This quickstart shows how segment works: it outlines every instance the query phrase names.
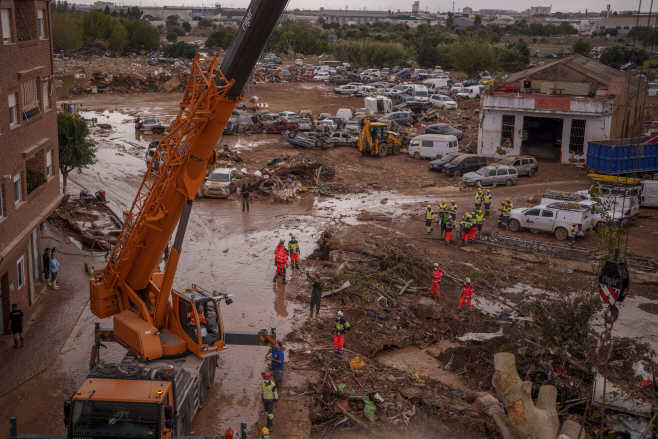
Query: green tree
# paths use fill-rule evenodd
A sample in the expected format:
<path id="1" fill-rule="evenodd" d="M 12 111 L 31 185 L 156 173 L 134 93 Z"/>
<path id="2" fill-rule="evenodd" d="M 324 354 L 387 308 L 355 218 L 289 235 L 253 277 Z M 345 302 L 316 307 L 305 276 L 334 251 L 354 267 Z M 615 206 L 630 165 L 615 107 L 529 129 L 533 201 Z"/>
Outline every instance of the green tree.
<path id="1" fill-rule="evenodd" d="M 183 36 L 185 35 L 185 31 L 182 26 L 171 26 L 168 31 L 175 32 L 177 36 Z"/>
<path id="2" fill-rule="evenodd" d="M 204 29 L 210 28 L 213 24 L 213 22 L 209 19 L 205 18 L 201 18 L 198 23 L 198 27 Z"/>
<path id="3" fill-rule="evenodd" d="M 172 26 L 178 26 L 179 24 L 179 17 L 176 15 L 171 15 L 166 18 L 165 23 L 168 28 Z"/>
<path id="4" fill-rule="evenodd" d="M 187 32 L 190 32 L 192 28 L 191 24 L 187 21 L 184 21 L 182 24 L 183 29 Z"/>
<path id="5" fill-rule="evenodd" d="M 420 39 L 426 37 L 430 35 L 430 27 L 428 24 L 424 23 L 417 26 L 416 31 L 416 37 Z"/>
<path id="6" fill-rule="evenodd" d="M 572 48 L 572 52 L 575 54 L 587 55 L 588 54 L 592 51 L 592 45 L 588 42 L 582 39 L 580 39 L 573 43 Z"/>
<path id="7" fill-rule="evenodd" d="M 618 68 L 627 63 L 642 64 L 650 57 L 645 50 L 640 48 L 632 48 L 616 44 L 605 49 L 600 56 L 600 62 L 616 68 Z"/>
<path id="8" fill-rule="evenodd" d="M 437 65 L 441 65 L 441 55 L 439 52 L 438 47 L 434 45 L 427 44 L 421 46 L 418 50 L 418 54 L 416 60 L 421 67 L 426 68 L 431 68 Z"/>
<path id="9" fill-rule="evenodd" d="M 102 12 L 106 15 L 110 15 L 111 13 L 109 6 L 110 5 L 106 5 L 104 11 Z"/>
<path id="10" fill-rule="evenodd" d="M 150 50 L 157 50 L 160 46 L 160 36 L 158 30 L 148 22 L 140 19 L 125 19 L 121 21 L 128 32 L 128 47 L 137 50 L 141 49 Z"/>
<path id="11" fill-rule="evenodd" d="M 470 37 L 462 40 L 452 45 L 452 63 L 454 68 L 459 71 L 463 71 L 470 78 L 477 77 L 479 72 L 486 71 L 494 72 L 498 70 L 498 62 L 494 48 L 479 38 Z"/>
<path id="12" fill-rule="evenodd" d="M 160 34 L 164 34 L 166 29 L 165 25 L 163 24 L 159 24 L 156 28 Z"/>
<path id="13" fill-rule="evenodd" d="M 218 49 L 227 49 L 232 41 L 233 36 L 224 29 L 220 29 L 217 31 L 212 33 L 205 42 L 205 46 L 209 48 Z"/>
<path id="14" fill-rule="evenodd" d="M 51 14 L 51 22 L 53 37 L 53 47 L 54 51 L 58 52 L 62 50 L 69 51 L 77 48 L 81 46 L 83 42 L 82 22 L 79 18 L 73 15 L 65 14 L 60 14 L 56 12 Z"/>
<path id="15" fill-rule="evenodd" d="M 197 51 L 196 47 L 190 44 L 181 41 L 166 46 L 163 51 L 163 55 L 166 57 L 172 58 L 193 59 L 195 56 Z"/>
<path id="16" fill-rule="evenodd" d="M 63 185 L 62 192 L 67 193 L 67 178 L 69 173 L 75 169 L 81 172 L 85 168 L 96 163 L 96 144 L 94 140 L 88 138 L 89 132 L 86 122 L 82 119 L 77 119 L 67 114 L 57 114 L 58 137 L 59 153 L 59 167 L 63 180 Z"/>
<path id="17" fill-rule="evenodd" d="M 138 7 L 134 6 L 134 7 L 129 8 L 127 12 L 127 16 L 137 18 L 141 18 L 143 14 L 143 11 Z"/>
<path id="18" fill-rule="evenodd" d="M 177 36 L 176 32 L 169 30 L 166 35 L 166 39 L 170 42 L 173 42 L 177 41 L 178 34 Z"/>
<path id="19" fill-rule="evenodd" d="M 77 14 L 76 13 L 76 6 L 77 5 L 73 4 L 70 9 L 69 13 L 73 15 Z"/>
<path id="20" fill-rule="evenodd" d="M 85 40 L 93 39 L 94 40 L 108 40 L 114 28 L 113 23 L 113 19 L 109 15 L 105 15 L 101 10 L 93 10 L 85 13 L 82 16 L 83 36 Z"/>
<path id="21" fill-rule="evenodd" d="M 482 18 L 480 15 L 476 15 L 474 18 L 474 23 L 475 31 L 478 33 L 482 24 Z"/>
<path id="22" fill-rule="evenodd" d="M 446 20 L 446 27 L 448 30 L 452 29 L 452 28 L 454 24 L 454 19 L 452 15 L 450 15 Z"/>
<path id="23" fill-rule="evenodd" d="M 128 32 L 124 26 L 120 22 L 116 21 L 114 29 L 108 41 L 110 48 L 115 52 L 121 55 L 128 44 Z"/>
<path id="24" fill-rule="evenodd" d="M 111 12 L 110 15 L 111 16 L 115 18 L 119 17 L 118 16 L 118 14 L 116 10 L 115 10 Z"/>

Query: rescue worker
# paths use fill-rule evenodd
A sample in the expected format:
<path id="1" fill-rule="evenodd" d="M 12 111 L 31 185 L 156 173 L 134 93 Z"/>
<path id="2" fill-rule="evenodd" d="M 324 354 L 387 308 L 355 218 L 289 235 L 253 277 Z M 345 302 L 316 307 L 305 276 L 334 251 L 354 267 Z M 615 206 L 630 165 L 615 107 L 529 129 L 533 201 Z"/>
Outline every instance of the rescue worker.
<path id="1" fill-rule="evenodd" d="M 286 266 L 288 262 L 288 255 L 286 250 L 287 249 L 283 248 L 275 255 L 275 259 L 277 270 L 272 282 L 276 282 L 278 276 L 281 275 L 282 277 L 282 281 L 285 285 L 287 283 L 286 276 Z"/>
<path id="2" fill-rule="evenodd" d="M 509 199 L 511 198 L 507 198 L 506 200 L 508 207 L 510 211 L 510 214 L 513 208 L 513 204 L 511 200 Z"/>
<path id="3" fill-rule="evenodd" d="M 446 203 L 446 202 L 445 198 L 437 207 L 438 215 L 437 222 L 437 226 L 440 222 L 442 224 L 443 217 L 444 215 L 447 211 L 448 207 Z"/>
<path id="4" fill-rule="evenodd" d="M 335 318 L 334 325 L 332 332 L 334 335 L 334 343 L 335 353 L 342 355 L 344 345 L 345 335 L 351 328 L 348 322 L 344 319 L 344 315 L 342 311 L 338 311 Z"/>
<path id="5" fill-rule="evenodd" d="M 434 270 L 432 273 L 432 279 L 430 295 L 434 298 L 434 294 L 437 299 L 440 295 L 440 285 L 443 275 L 442 269 L 440 268 L 438 263 L 434 263 Z"/>
<path id="6" fill-rule="evenodd" d="M 277 253 L 282 250 L 285 250 L 285 239 L 280 239 L 280 241 L 274 251 L 275 257 Z"/>
<path id="7" fill-rule="evenodd" d="M 480 238 L 482 233 L 482 229 L 485 216 L 483 215 L 482 210 L 478 210 L 476 215 L 475 217 L 477 230 L 475 238 Z"/>
<path id="8" fill-rule="evenodd" d="M 269 439 L 269 434 L 270 432 L 268 428 L 267 427 L 263 427 L 265 428 L 262 428 L 261 433 L 262 434 L 261 439 Z"/>
<path id="9" fill-rule="evenodd" d="M 295 268 L 299 269 L 299 255 L 300 251 L 298 242 L 295 235 L 291 235 L 291 239 L 288 244 L 288 250 L 290 257 L 291 269 Z"/>
<path id="10" fill-rule="evenodd" d="M 426 217 L 426 224 L 427 234 L 430 234 L 432 231 L 432 221 L 434 217 L 433 211 L 431 205 L 427 204 Z"/>
<path id="11" fill-rule="evenodd" d="M 199 304 L 197 310 L 197 314 L 200 326 L 206 325 L 207 321 L 205 317 L 204 309 L 202 304 Z M 188 326 L 196 326 L 195 318 L 195 314 L 193 310 L 187 313 Z"/>
<path id="12" fill-rule="evenodd" d="M 490 193 L 490 190 L 487 190 L 485 195 L 484 195 L 483 199 L 485 210 L 485 216 L 489 217 L 490 212 L 490 208 L 493 198 Z"/>
<path id="13" fill-rule="evenodd" d="M 474 203 L 475 211 L 480 210 L 483 199 L 483 195 L 482 190 L 481 188 L 478 188 L 474 198 Z"/>
<path id="14" fill-rule="evenodd" d="M 264 409 L 267 416 L 267 427 L 271 432 L 273 429 L 273 408 L 278 408 L 278 390 L 275 383 L 270 378 L 270 372 L 264 372 L 261 388 L 262 396 L 262 401 L 264 405 Z"/>
<path id="15" fill-rule="evenodd" d="M 572 225 L 569 230 L 568 233 L 569 246 L 573 246 L 575 241 L 575 239 L 577 232 L 577 222 L 573 222 Z"/>
<path id="16" fill-rule="evenodd" d="M 470 236 L 471 229 L 470 214 L 469 215 L 468 213 L 464 215 L 463 219 L 460 223 L 462 235 L 462 243 L 466 244 Z"/>
<path id="17" fill-rule="evenodd" d="M 441 238 L 444 238 L 446 233 L 447 223 L 452 219 L 447 211 L 445 212 L 444 212 L 440 219 L 441 225 L 441 230 L 440 228 L 441 234 Z"/>
<path id="18" fill-rule="evenodd" d="M 452 234 L 452 230 L 455 224 L 451 216 L 447 215 L 448 218 L 445 227 L 446 232 L 445 237 L 445 245 L 450 245 L 451 236 Z"/>
<path id="19" fill-rule="evenodd" d="M 469 237 L 469 241 L 473 241 L 476 237 L 477 231 L 477 220 L 476 222 L 477 211 L 474 209 L 472 213 L 470 215 L 471 231 Z"/>
<path id="20" fill-rule="evenodd" d="M 509 219 L 511 212 L 511 202 L 507 202 L 503 210 L 503 230 L 506 230 Z"/>
<path id="21" fill-rule="evenodd" d="M 501 202 L 501 212 L 499 216 L 498 223 L 498 228 L 502 229 L 503 227 L 503 219 L 504 213 L 506 210 L 506 202 L 507 201 L 503 200 Z"/>
<path id="22" fill-rule="evenodd" d="M 450 212 L 451 218 L 452 216 L 453 221 L 456 221 L 457 209 L 458 211 L 457 206 L 454 200 L 451 200 L 451 205 L 449 210 Z"/>
<path id="23" fill-rule="evenodd" d="M 470 312 L 472 310 L 472 306 L 471 299 L 473 296 L 473 287 L 470 281 L 470 278 L 466 278 L 465 283 L 462 288 L 461 295 L 461 299 L 458 306 L 457 311 L 459 312 L 464 302 L 466 301 Z"/>

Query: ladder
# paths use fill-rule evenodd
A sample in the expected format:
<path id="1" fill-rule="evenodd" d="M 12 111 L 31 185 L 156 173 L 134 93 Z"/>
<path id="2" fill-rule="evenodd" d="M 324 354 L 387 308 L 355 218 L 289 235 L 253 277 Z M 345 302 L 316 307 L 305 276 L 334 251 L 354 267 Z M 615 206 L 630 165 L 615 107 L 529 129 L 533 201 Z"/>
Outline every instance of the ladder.
<path id="1" fill-rule="evenodd" d="M 621 177 L 617 176 L 600 174 L 593 173 L 595 174 L 588 174 L 589 178 L 596 181 L 613 183 L 632 184 L 639 184 L 642 180 L 638 178 Z"/>

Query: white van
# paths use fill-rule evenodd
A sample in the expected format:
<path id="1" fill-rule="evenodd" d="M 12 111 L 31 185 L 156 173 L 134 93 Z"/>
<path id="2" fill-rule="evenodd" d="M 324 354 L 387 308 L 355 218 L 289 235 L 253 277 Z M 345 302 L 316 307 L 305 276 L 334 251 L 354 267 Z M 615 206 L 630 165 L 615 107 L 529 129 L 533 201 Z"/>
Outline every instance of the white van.
<path id="1" fill-rule="evenodd" d="M 345 123 L 347 123 L 351 119 L 353 115 L 351 109 L 347 109 L 343 108 L 344 109 L 339 109 L 336 114 L 336 117 L 340 118 Z"/>
<path id="2" fill-rule="evenodd" d="M 468 99 L 472 99 L 479 98 L 481 93 L 480 90 L 481 90 L 479 84 L 478 86 L 474 86 L 463 88 L 456 96 L 457 98 Z"/>
<path id="3" fill-rule="evenodd" d="M 441 92 L 449 92 L 450 88 L 448 84 L 447 79 L 442 79 L 434 78 L 423 81 L 423 85 L 427 87 L 430 94 L 435 94 Z"/>
<path id="4" fill-rule="evenodd" d="M 456 136 L 450 135 L 424 134 L 413 138 L 408 149 L 408 156 L 418 159 L 424 158 L 437 159 L 442 157 L 447 154 L 458 152 L 458 141 Z"/>
<path id="5" fill-rule="evenodd" d="M 642 207 L 658 207 L 658 181 L 654 180 L 645 180 L 641 182 L 642 187 L 641 204 Z"/>
<path id="6" fill-rule="evenodd" d="M 303 66 L 303 60 L 301 59 L 296 59 L 295 61 L 295 65 L 298 66 Z"/>
<path id="7" fill-rule="evenodd" d="M 654 96 L 658 95 L 658 83 L 649 83 L 648 86 L 648 96 Z"/>
<path id="8" fill-rule="evenodd" d="M 423 102 L 427 102 L 429 98 L 429 94 L 428 89 L 426 86 L 422 85 L 413 85 L 412 94 L 413 97 L 415 97 L 416 101 Z"/>

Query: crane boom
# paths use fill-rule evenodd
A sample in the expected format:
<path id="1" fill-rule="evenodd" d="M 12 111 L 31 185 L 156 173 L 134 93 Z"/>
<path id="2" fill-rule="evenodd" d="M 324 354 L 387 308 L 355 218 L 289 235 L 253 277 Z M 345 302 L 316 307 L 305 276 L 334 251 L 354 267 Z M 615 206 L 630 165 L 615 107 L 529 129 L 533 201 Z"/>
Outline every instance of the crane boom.
<path id="1" fill-rule="evenodd" d="M 177 307 L 178 297 L 170 304 L 171 289 L 181 251 L 181 247 L 193 200 L 204 179 L 206 166 L 213 158 L 215 147 L 221 136 L 225 126 L 242 94 L 243 89 L 286 5 L 288 0 L 252 0 L 243 20 L 220 67 L 216 56 L 209 60 L 201 59 L 198 54 L 194 60 L 186 90 L 176 118 L 168 135 L 161 141 L 143 180 L 107 266 L 90 281 L 92 311 L 101 319 L 114 315 L 115 336 L 129 348 L 145 359 L 178 354 L 185 342 L 171 341 L 159 349 L 145 335 L 168 332 L 180 340 L 188 340 L 181 329 L 183 317 Z M 178 231 L 164 274 L 158 271 L 160 259 L 177 225 Z"/>

